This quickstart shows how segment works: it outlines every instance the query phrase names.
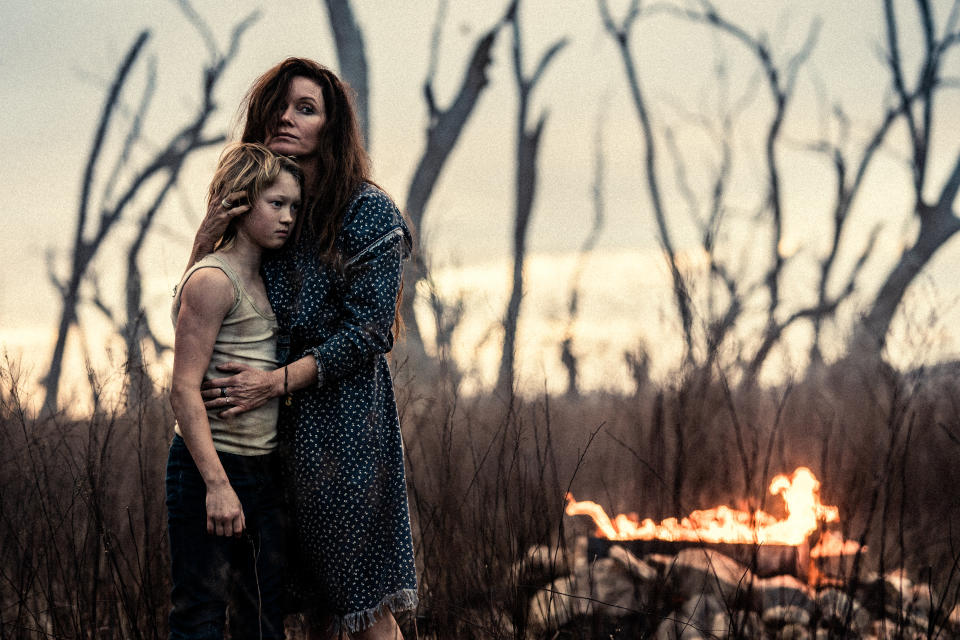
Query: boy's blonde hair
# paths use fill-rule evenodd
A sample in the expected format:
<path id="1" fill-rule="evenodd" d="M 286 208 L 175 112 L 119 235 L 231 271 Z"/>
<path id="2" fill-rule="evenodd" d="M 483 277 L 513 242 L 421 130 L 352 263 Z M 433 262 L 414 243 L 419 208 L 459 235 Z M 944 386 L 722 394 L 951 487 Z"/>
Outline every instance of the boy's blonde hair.
<path id="1" fill-rule="evenodd" d="M 292 159 L 275 154 L 262 144 L 254 143 L 235 143 L 226 147 L 222 153 L 208 190 L 208 206 L 225 198 L 232 192 L 246 191 L 246 201 L 238 204 L 248 204 L 252 206 L 258 199 L 262 191 L 274 183 L 282 172 L 287 172 L 296 179 L 302 194 L 304 178 L 301 168 Z M 216 249 L 226 245 L 236 237 L 238 218 L 234 218 L 216 244 Z"/>

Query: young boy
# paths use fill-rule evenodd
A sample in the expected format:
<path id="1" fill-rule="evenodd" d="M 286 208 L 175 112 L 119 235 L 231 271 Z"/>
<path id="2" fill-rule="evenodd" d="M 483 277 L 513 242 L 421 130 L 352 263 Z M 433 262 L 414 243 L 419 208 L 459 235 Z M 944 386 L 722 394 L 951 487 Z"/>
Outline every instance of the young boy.
<path id="1" fill-rule="evenodd" d="M 290 233 L 301 198 L 302 174 L 296 163 L 257 144 L 235 144 L 224 151 L 209 189 L 209 201 L 218 202 L 229 194 L 246 193 L 242 212 L 234 218 L 213 252 L 186 271 L 174 295 L 173 318 L 176 330 L 171 400 L 177 423 L 168 461 L 166 484 L 172 575 L 170 639 L 222 638 L 229 607 L 231 638 L 282 639 L 284 635 L 280 598 L 283 564 L 283 528 L 276 448 L 278 403 L 276 399 L 231 419 L 205 409 L 200 391 L 203 380 L 219 376 L 216 365 L 236 361 L 264 370 L 275 370 L 277 325 L 259 272 L 263 251 L 282 247 Z M 221 395 L 228 398 L 229 388 L 221 388 Z"/>

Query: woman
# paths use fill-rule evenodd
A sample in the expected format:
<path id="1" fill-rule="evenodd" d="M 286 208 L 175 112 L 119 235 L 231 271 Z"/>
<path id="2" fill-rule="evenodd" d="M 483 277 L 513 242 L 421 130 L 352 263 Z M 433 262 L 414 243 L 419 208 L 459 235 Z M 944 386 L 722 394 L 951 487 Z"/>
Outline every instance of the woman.
<path id="1" fill-rule="evenodd" d="M 166 483 L 172 580 L 170 638 L 222 637 L 229 603 L 231 633 L 234 638 L 284 638 L 282 602 L 284 526 L 277 482 L 277 401 L 230 419 L 206 412 L 200 390 L 204 376 L 216 375 L 216 364 L 239 360 L 256 369 L 276 369 L 277 327 L 260 274 L 262 253 L 282 246 L 289 235 L 301 197 L 302 174 L 294 162 L 257 144 L 238 144 L 224 151 L 209 189 L 208 200 L 219 202 L 228 192 L 242 190 L 249 195 L 248 213 L 231 221 L 218 242 L 216 251 L 194 264 L 181 279 L 174 299 L 175 351 L 170 401 L 177 419 L 176 434 L 170 448 Z"/>
<path id="2" fill-rule="evenodd" d="M 390 374 L 384 354 L 392 348 L 402 262 L 408 255 L 413 240 L 394 202 L 368 181 L 369 165 L 347 88 L 332 72 L 310 60 L 290 58 L 268 71 L 255 82 L 247 97 L 243 141 L 262 142 L 274 152 L 294 156 L 305 174 L 304 206 L 291 243 L 265 261 L 263 273 L 267 291 L 282 328 L 277 358 L 287 366 L 267 373 L 234 363 L 219 368 L 234 375 L 205 382 L 207 408 L 223 409 L 223 416 L 237 415 L 283 395 L 279 427 L 292 497 L 291 506 L 297 548 L 289 564 L 299 570 L 293 584 L 318 632 L 324 619 L 360 638 L 400 638 L 394 614 L 417 606 L 416 580 L 405 485 L 400 431 Z M 207 253 L 221 228 L 244 207 L 232 206 L 243 194 L 236 193 L 210 207 L 195 241 L 193 260 Z"/>

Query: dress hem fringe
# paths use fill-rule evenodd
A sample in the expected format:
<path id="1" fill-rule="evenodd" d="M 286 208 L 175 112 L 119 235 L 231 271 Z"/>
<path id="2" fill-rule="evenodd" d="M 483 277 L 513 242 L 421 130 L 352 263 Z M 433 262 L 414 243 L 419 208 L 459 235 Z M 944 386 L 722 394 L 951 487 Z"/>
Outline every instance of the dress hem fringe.
<path id="1" fill-rule="evenodd" d="M 419 602 L 416 590 L 412 589 L 403 589 L 383 598 L 379 604 L 370 608 L 342 616 L 341 623 L 351 634 L 367 629 L 375 623 L 385 607 L 394 614 L 415 609 Z"/>

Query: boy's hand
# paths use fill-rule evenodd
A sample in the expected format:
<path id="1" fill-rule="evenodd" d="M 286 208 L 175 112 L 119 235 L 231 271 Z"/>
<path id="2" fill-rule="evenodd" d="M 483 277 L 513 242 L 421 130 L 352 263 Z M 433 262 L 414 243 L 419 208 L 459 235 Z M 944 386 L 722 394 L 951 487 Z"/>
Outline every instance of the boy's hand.
<path id="1" fill-rule="evenodd" d="M 232 487 L 228 484 L 212 488 L 208 487 L 206 495 L 206 523 L 208 533 L 220 536 L 240 536 L 245 529 L 245 519 L 240 501 Z"/>

